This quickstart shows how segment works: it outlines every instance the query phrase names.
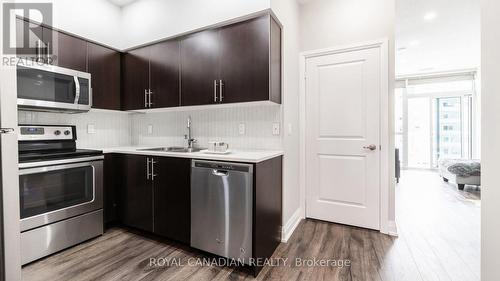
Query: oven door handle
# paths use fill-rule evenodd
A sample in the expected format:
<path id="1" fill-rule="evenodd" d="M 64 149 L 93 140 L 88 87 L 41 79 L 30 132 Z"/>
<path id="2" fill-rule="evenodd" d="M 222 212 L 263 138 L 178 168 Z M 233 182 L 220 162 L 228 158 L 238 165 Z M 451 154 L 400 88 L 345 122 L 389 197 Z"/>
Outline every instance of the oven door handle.
<path id="1" fill-rule="evenodd" d="M 94 161 L 99 161 L 104 159 L 104 155 L 99 155 L 101 156 L 86 157 L 78 158 L 64 159 L 47 161 L 33 162 L 19 163 L 18 166 L 19 170 L 23 169 L 39 167 L 55 166 L 59 166 L 64 164 L 85 163 L 91 162 Z"/>
<path id="2" fill-rule="evenodd" d="M 41 173 L 63 170 L 68 169 L 86 167 L 90 167 L 94 168 L 94 166 L 92 162 L 85 162 L 81 163 L 69 164 L 64 164 L 55 166 L 51 166 L 39 167 L 33 168 L 19 169 L 19 175 L 25 175 Z"/>

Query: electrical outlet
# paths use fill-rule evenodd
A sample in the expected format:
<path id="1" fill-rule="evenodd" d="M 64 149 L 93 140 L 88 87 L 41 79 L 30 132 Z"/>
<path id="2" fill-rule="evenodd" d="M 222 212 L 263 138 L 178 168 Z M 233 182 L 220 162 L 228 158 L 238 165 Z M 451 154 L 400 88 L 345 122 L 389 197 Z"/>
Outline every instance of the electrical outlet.
<path id="1" fill-rule="evenodd" d="M 245 133 L 245 125 L 244 123 L 240 123 L 238 129 L 239 129 L 239 133 L 240 135 L 244 135 Z"/>
<path id="2" fill-rule="evenodd" d="M 95 124 L 94 126 L 94 124 L 88 124 L 87 129 L 87 133 L 90 134 L 96 134 Z"/>
<path id="3" fill-rule="evenodd" d="M 273 135 L 280 135 L 280 124 L 278 123 L 273 123 L 273 126 L 272 131 Z"/>
<path id="4" fill-rule="evenodd" d="M 148 134 L 153 134 L 153 125 L 151 124 L 149 124 L 147 128 L 148 132 Z"/>

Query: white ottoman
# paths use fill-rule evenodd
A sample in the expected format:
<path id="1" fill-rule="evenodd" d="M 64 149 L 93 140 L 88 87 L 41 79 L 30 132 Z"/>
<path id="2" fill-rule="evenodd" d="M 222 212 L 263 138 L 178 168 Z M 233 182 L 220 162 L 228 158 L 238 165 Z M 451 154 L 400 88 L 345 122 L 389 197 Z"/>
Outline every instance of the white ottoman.
<path id="1" fill-rule="evenodd" d="M 446 182 L 450 181 L 457 184 L 459 190 L 463 190 L 466 185 L 471 185 L 480 186 L 481 182 L 480 180 L 481 176 L 480 171 L 480 160 L 475 159 L 471 160 L 461 159 L 441 159 L 438 164 L 439 166 L 439 173 L 442 178 Z"/>

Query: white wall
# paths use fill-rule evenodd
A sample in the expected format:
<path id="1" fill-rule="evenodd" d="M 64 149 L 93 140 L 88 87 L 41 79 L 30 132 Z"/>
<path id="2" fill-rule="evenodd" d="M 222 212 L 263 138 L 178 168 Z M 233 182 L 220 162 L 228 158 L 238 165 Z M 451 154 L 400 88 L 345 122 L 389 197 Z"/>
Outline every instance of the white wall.
<path id="1" fill-rule="evenodd" d="M 121 47 L 124 49 L 129 48 L 146 43 L 204 27 L 269 8 L 269 0 L 205 0 L 201 1 L 197 0 L 140 0 L 133 3 L 122 8 L 122 28 L 124 36 L 124 40 Z"/>
<path id="2" fill-rule="evenodd" d="M 481 0 L 481 21 L 482 27 L 481 36 L 482 52 L 481 67 L 482 89 L 482 148 L 482 172 L 482 206 L 481 265 L 481 281 L 494 281 L 499 280 L 500 274 L 500 222 L 499 218 L 500 210 L 500 189 L 498 174 L 500 170 L 500 127 L 499 123 L 500 117 L 500 36 L 498 29 L 500 22 L 500 2 L 496 0 Z"/>
<path id="3" fill-rule="evenodd" d="M 390 140 L 388 152 L 389 156 L 389 174 L 391 195 L 389 199 L 390 203 L 390 208 L 389 220 L 393 221 L 395 217 L 394 171 L 394 142 L 393 107 L 394 99 L 393 95 L 395 71 L 394 50 L 395 12 L 395 0 L 310 0 L 300 6 L 300 51 L 306 51 L 355 44 L 385 38 L 389 40 L 389 90 L 389 136 L 385 136 Z"/>
<path id="4" fill-rule="evenodd" d="M 283 25 L 282 32 L 282 52 L 283 66 L 282 82 L 283 90 L 282 96 L 283 106 L 283 148 L 285 152 L 283 167 L 283 223 L 284 227 L 289 226 L 294 217 L 293 215 L 299 210 L 301 204 L 300 199 L 299 172 L 299 84 L 299 6 L 296 1 L 284 0 L 271 0 L 271 8 Z"/>
<path id="5" fill-rule="evenodd" d="M 121 20 L 122 16 L 120 8 L 106 0 L 85 0 L 81 1 L 69 0 L 32 0 L 18 1 L 20 3 L 24 2 L 33 3 L 39 2 L 44 3 L 51 2 L 53 5 L 53 25 L 54 27 L 77 35 L 93 41 L 116 48 L 122 47 L 122 35 Z M 33 20 L 40 20 L 35 18 Z"/>
<path id="6" fill-rule="evenodd" d="M 338 46 L 388 37 L 393 40 L 394 34 L 395 12 L 395 0 L 310 0 L 301 6 L 300 16 L 301 38 L 301 51 L 318 49 L 327 47 Z"/>

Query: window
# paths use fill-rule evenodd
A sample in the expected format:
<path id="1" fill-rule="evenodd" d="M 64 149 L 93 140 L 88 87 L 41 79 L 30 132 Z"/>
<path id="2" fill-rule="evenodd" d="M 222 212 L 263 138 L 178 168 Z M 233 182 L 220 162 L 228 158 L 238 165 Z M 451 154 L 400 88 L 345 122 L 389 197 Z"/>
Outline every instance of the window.
<path id="1" fill-rule="evenodd" d="M 401 167 L 433 168 L 437 167 L 439 159 L 448 158 L 471 158 L 473 149 L 473 133 L 472 122 L 474 114 L 473 107 L 475 92 L 475 73 L 467 73 L 457 75 L 426 78 L 412 78 L 408 80 L 398 81 L 401 86 L 395 90 L 395 147 L 400 149 Z"/>

